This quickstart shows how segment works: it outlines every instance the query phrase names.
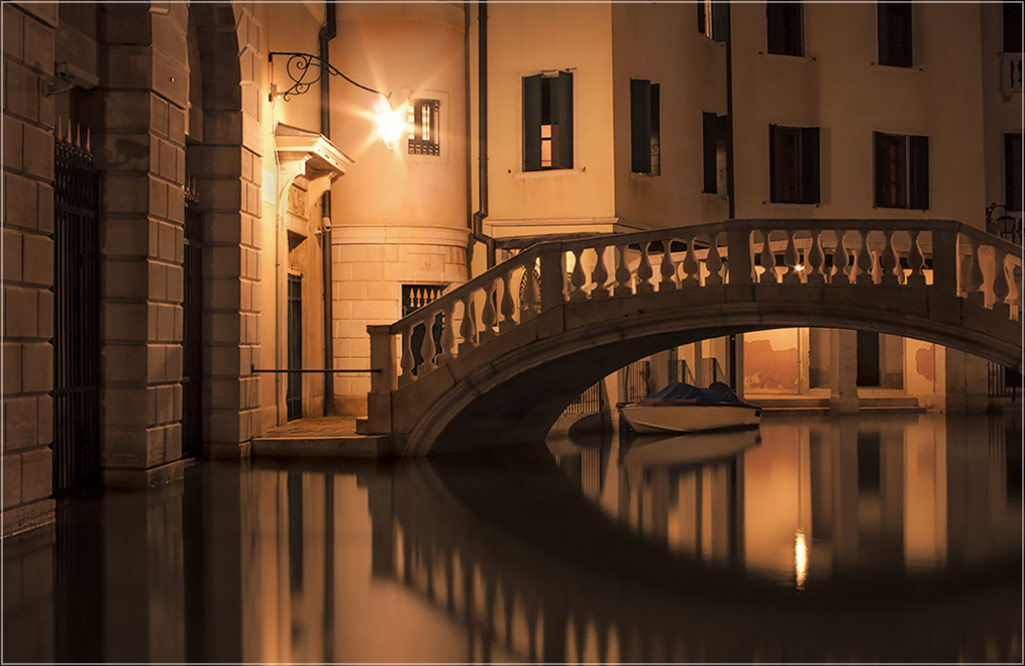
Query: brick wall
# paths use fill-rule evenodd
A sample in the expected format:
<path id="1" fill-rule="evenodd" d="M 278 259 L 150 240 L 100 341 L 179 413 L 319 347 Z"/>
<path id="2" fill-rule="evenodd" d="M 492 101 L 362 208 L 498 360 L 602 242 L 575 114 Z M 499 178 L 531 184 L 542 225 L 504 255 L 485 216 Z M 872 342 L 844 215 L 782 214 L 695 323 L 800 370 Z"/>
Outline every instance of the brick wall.
<path id="1" fill-rule="evenodd" d="M 3 215 L 3 531 L 5 535 L 53 520 L 53 500 L 47 499 L 51 494 L 52 391 L 53 279 L 53 148 L 54 100 L 40 95 L 40 79 L 52 73 L 57 4 L 16 6 L 3 3 Z"/>

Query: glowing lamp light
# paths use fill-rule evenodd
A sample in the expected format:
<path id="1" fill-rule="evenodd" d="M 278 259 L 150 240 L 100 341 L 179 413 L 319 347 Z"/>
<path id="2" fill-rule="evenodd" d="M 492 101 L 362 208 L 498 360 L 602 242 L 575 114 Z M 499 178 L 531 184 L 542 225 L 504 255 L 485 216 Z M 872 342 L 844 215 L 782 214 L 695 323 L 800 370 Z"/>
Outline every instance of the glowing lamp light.
<path id="1" fill-rule="evenodd" d="M 797 529 L 795 536 L 795 555 L 794 559 L 795 567 L 795 582 L 798 590 L 804 589 L 808 571 L 808 548 L 803 530 Z"/>
<path id="2" fill-rule="evenodd" d="M 377 126 L 377 133 L 390 151 L 401 140 L 402 134 L 406 127 L 406 122 L 403 116 L 403 109 L 394 110 L 385 100 L 379 99 L 374 107 L 374 115 Z"/>

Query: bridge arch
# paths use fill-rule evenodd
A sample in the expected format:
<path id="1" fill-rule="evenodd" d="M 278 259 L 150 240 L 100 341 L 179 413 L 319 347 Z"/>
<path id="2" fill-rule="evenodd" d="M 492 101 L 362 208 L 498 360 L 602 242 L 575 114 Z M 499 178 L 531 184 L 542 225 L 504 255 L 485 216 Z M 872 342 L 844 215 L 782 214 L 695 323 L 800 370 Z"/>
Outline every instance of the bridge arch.
<path id="1" fill-rule="evenodd" d="M 1020 285 L 1015 284 L 1021 263 L 1018 247 L 954 222 L 815 221 L 823 227 L 810 229 L 808 221 L 745 221 L 539 245 L 504 263 L 390 327 L 371 327 L 373 365 L 382 369 L 369 396 L 370 428 L 392 434 L 398 454 L 420 455 L 541 439 L 565 406 L 588 385 L 629 362 L 676 345 L 734 333 L 798 326 L 869 330 L 930 341 L 1021 369 Z M 440 318 L 449 323 L 436 341 L 425 335 L 419 350 L 409 347 L 413 329 Z M 400 375 L 391 363 L 391 337 L 400 338 Z M 613 272 L 604 267 L 611 257 Z"/>

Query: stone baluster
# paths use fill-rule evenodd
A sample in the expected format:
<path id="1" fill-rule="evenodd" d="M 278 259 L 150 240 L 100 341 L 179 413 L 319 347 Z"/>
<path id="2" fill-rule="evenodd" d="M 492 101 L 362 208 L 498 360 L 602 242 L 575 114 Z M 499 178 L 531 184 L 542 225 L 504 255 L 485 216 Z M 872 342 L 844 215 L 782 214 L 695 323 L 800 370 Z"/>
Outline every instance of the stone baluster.
<path id="1" fill-rule="evenodd" d="M 570 284 L 569 301 L 585 300 L 587 295 L 583 288 L 586 282 L 586 277 L 583 269 L 581 257 L 582 257 L 583 248 L 579 248 L 572 251 L 575 260 L 573 270 L 570 277 Z"/>
<path id="2" fill-rule="evenodd" d="M 926 284 L 925 276 L 923 268 L 925 263 L 918 240 L 920 232 L 918 229 L 910 231 L 910 248 L 908 257 L 908 261 L 910 272 L 906 279 L 907 286 L 920 287 Z"/>
<path id="3" fill-rule="evenodd" d="M 535 261 L 531 260 L 524 265 L 523 289 L 522 290 L 520 307 L 521 317 L 521 322 L 534 317 L 539 309 L 539 293 L 540 289 L 535 267 Z"/>
<path id="4" fill-rule="evenodd" d="M 636 273 L 637 277 L 636 293 L 640 294 L 651 293 L 654 289 L 650 282 L 653 272 L 648 253 L 650 243 L 646 241 L 642 241 L 639 243 L 641 256 Z"/>
<path id="5" fill-rule="evenodd" d="M 453 349 L 455 345 L 454 320 L 455 301 L 449 301 L 444 307 L 442 324 L 443 324 L 442 334 L 440 339 L 441 349 L 439 354 L 438 363 L 440 365 L 453 357 Z"/>
<path id="6" fill-rule="evenodd" d="M 1021 259 L 1017 256 L 1009 255 L 1010 259 L 1011 284 L 1013 288 L 1013 294 L 1009 300 L 1012 310 L 1010 318 L 1021 321 L 1021 299 L 1023 287 L 1021 280 L 1022 276 L 1022 270 Z"/>
<path id="7" fill-rule="evenodd" d="M 686 239 L 687 249 L 682 265 L 682 269 L 684 272 L 684 277 L 681 281 L 681 287 L 699 286 L 699 267 L 694 250 L 695 236 L 691 236 Z"/>
<path id="8" fill-rule="evenodd" d="M 763 238 L 763 244 L 760 256 L 761 264 L 763 271 L 759 279 L 759 284 L 777 284 L 778 280 L 775 268 L 775 257 L 771 249 L 770 242 L 770 233 L 767 229 L 762 232 Z"/>
<path id="9" fill-rule="evenodd" d="M 821 230 L 817 227 L 812 229 L 812 233 L 811 244 L 806 257 L 807 269 L 807 284 L 823 285 L 826 281 L 826 277 L 824 269 L 825 257 L 821 247 Z"/>
<path id="10" fill-rule="evenodd" d="M 967 263 L 964 272 L 963 290 L 968 300 L 980 306 L 984 305 L 984 293 L 982 289 L 984 278 L 981 268 L 978 255 L 978 245 L 974 238 L 962 236 L 967 242 L 968 252 Z"/>
<path id="11" fill-rule="evenodd" d="M 592 273 L 592 280 L 595 285 L 591 293 L 591 298 L 603 298 L 608 297 L 609 292 L 606 284 L 608 280 L 608 272 L 605 265 L 605 246 L 600 244 L 594 248 L 596 255 L 596 263 Z"/>
<path id="12" fill-rule="evenodd" d="M 407 325 L 402 329 L 401 336 L 401 353 L 400 362 L 401 374 L 398 382 L 400 387 L 409 384 L 413 379 L 414 358 L 411 346 L 411 327 Z"/>
<path id="13" fill-rule="evenodd" d="M 458 348 L 459 353 L 461 354 L 475 347 L 476 343 L 476 328 L 475 315 L 472 304 L 472 294 L 468 293 L 463 296 L 461 301 L 463 306 L 463 315 L 460 327 L 460 333 L 461 341 Z"/>
<path id="14" fill-rule="evenodd" d="M 499 332 L 503 333 L 515 327 L 517 323 L 514 318 L 516 307 L 511 292 L 510 285 L 511 271 L 508 270 L 502 273 L 502 297 L 500 305 L 500 309 L 502 314 L 502 319 L 499 326 Z"/>
<path id="15" fill-rule="evenodd" d="M 785 231 L 787 238 L 787 245 L 784 254 L 784 260 L 787 270 L 783 277 L 783 284 L 799 284 L 801 280 L 800 272 L 797 267 L 799 264 L 799 258 L 794 239 L 795 233 L 791 228 Z"/>
<path id="16" fill-rule="evenodd" d="M 484 342 L 494 337 L 497 320 L 495 305 L 497 283 L 492 280 L 485 286 L 484 293 L 484 302 L 481 314 L 481 329 L 479 335 L 480 342 Z"/>
<path id="17" fill-rule="evenodd" d="M 705 262 L 708 273 L 705 279 L 705 286 L 716 286 L 724 284 L 721 273 L 723 263 L 718 248 L 718 233 L 714 232 L 708 235 L 710 240 Z"/>
<path id="18" fill-rule="evenodd" d="M 992 289 L 995 300 L 993 306 L 993 310 L 1005 318 L 1010 318 L 1010 308 L 1006 301 L 1010 291 L 1009 283 L 1007 279 L 1006 270 L 1006 253 L 1002 250 L 998 248 L 994 248 L 994 277 L 992 285 Z"/>
<path id="19" fill-rule="evenodd" d="M 417 368 L 418 376 L 422 376 L 434 368 L 434 363 L 435 349 L 433 333 L 433 326 L 436 314 L 432 313 L 424 317 L 423 324 L 425 331 L 419 349 L 422 361 L 421 365 Z"/>
<path id="20" fill-rule="evenodd" d="M 675 290 L 677 287 L 675 280 L 676 267 L 672 259 L 671 253 L 671 249 L 673 238 L 667 238 L 662 241 L 663 247 L 663 253 L 660 268 L 660 272 L 661 280 L 659 284 L 659 291 L 668 291 Z"/>
<path id="21" fill-rule="evenodd" d="M 614 296 L 623 296 L 630 295 L 634 292 L 631 287 L 631 274 L 627 266 L 626 258 L 627 244 L 621 244 L 616 246 L 617 251 L 617 263 L 615 275 L 616 283 L 614 290 Z"/>
<path id="22" fill-rule="evenodd" d="M 894 230 L 887 227 L 884 231 L 885 241 L 881 259 L 882 272 L 881 283 L 885 285 L 898 285 L 903 283 L 903 269 L 901 268 L 899 254 L 894 243 Z"/>
<path id="23" fill-rule="evenodd" d="M 873 284 L 873 270 L 875 262 L 871 254 L 869 246 L 869 231 L 855 231 L 860 239 L 860 245 L 856 259 L 855 265 L 857 269 L 855 284 L 859 286 Z"/>
<path id="24" fill-rule="evenodd" d="M 849 254 L 845 245 L 846 231 L 841 229 L 835 231 L 836 241 L 833 257 L 833 271 L 830 277 L 830 282 L 837 284 L 849 284 L 850 278 Z"/>

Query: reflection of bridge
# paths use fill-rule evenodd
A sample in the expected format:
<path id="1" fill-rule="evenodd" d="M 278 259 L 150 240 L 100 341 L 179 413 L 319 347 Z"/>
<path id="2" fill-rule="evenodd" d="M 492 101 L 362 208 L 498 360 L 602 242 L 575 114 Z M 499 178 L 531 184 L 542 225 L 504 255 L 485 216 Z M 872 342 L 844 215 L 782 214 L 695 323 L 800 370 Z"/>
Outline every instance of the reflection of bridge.
<path id="1" fill-rule="evenodd" d="M 715 566 L 690 556 L 673 556 L 664 546 L 615 524 L 582 497 L 543 453 L 529 462 L 530 452 L 520 451 L 484 464 L 447 459 L 440 465 L 421 463 L 392 468 L 391 477 L 367 477 L 374 534 L 374 573 L 404 582 L 461 624 L 468 635 L 468 659 L 488 661 L 497 650 L 527 661 L 588 662 L 631 661 L 902 661 L 913 653 L 916 659 L 944 661 L 994 648 L 1015 653 L 1017 626 L 1012 597 L 987 592 L 1006 588 L 1006 578 L 1017 566 L 995 566 L 960 585 L 951 578 L 938 599 L 911 580 L 861 577 L 843 582 L 823 583 L 798 595 L 728 565 Z M 847 598 L 849 610 L 839 619 L 834 612 Z M 946 631 L 956 621 L 962 633 Z"/>
<path id="2" fill-rule="evenodd" d="M 588 385 L 628 362 L 674 345 L 726 334 L 787 326 L 813 326 L 870 330 L 932 341 L 1020 369 L 1021 248 L 962 224 L 947 221 L 737 220 L 723 223 L 536 245 L 390 326 L 370 326 L 372 366 L 378 368 L 368 400 L 370 431 L 392 434 L 397 452 L 409 455 L 540 439 L 565 406 Z M 394 363 L 396 339 L 400 348 L 398 369 Z"/>

